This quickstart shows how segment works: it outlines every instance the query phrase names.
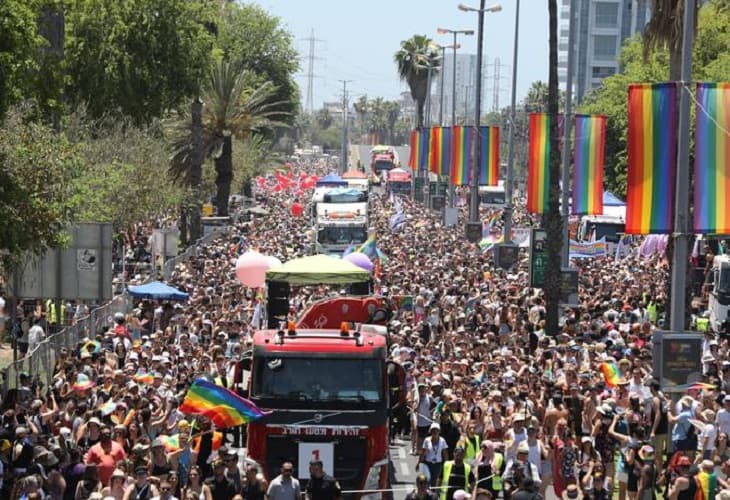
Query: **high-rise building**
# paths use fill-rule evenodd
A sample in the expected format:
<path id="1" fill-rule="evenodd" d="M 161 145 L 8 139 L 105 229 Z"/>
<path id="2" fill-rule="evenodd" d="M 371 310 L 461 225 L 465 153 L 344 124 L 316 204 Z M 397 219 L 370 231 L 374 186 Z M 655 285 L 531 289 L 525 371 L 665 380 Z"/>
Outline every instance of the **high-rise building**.
<path id="1" fill-rule="evenodd" d="M 465 116 L 471 119 L 474 113 L 475 84 L 477 60 L 476 54 L 463 54 L 456 52 L 456 90 L 455 95 L 457 124 L 463 123 Z M 435 80 L 432 84 L 432 96 L 431 119 L 435 124 L 439 119 L 440 99 L 443 95 L 443 125 L 451 125 L 452 107 L 452 85 L 454 62 L 454 55 L 447 50 L 442 66 L 443 76 L 443 93 L 440 86 L 442 79 L 441 73 L 435 76 Z M 484 64 L 482 75 L 482 112 L 488 111 L 484 108 L 485 96 L 485 82 L 492 76 L 488 74 Z"/>
<path id="2" fill-rule="evenodd" d="M 575 0 L 579 12 L 575 18 L 574 69 L 573 78 L 575 97 L 579 102 L 591 90 L 600 86 L 603 79 L 620 71 L 619 56 L 622 45 L 626 40 L 643 31 L 651 16 L 650 0 Z M 561 0 L 560 4 L 558 68 L 559 82 L 564 85 L 567 77 L 568 43 L 569 33 L 570 7 L 571 0 Z"/>

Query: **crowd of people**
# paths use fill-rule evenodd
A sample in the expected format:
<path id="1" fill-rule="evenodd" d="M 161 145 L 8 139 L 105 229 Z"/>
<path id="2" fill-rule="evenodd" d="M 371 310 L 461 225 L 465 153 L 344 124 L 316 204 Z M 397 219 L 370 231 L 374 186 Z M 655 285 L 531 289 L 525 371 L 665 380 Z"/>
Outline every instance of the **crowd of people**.
<path id="1" fill-rule="evenodd" d="M 633 250 L 626 258 L 578 259 L 580 305 L 561 310 L 560 331 L 545 331 L 545 305 L 541 290 L 529 287 L 526 252 L 511 272 L 495 268 L 492 254 L 464 240 L 462 224 L 444 228 L 438 215 L 405 197 L 399 198 L 407 220 L 395 233 L 388 227 L 394 206 L 385 188 L 370 195 L 372 228 L 380 251 L 388 257 L 375 279 L 376 292 L 386 297 L 412 297 L 411 306 L 398 310 L 389 325 L 391 357 L 405 369 L 408 406 L 394 409 L 392 437 L 407 442 L 418 463 L 416 486 L 408 498 L 452 500 L 502 498 L 591 498 L 649 499 L 730 498 L 726 479 L 730 471 L 730 359 L 726 341 L 706 331 L 702 354 L 702 382 L 672 401 L 653 378 L 652 341 L 666 304 L 667 267 L 662 258 L 645 259 Z M 246 247 L 285 261 L 311 253 L 312 221 L 290 213 L 292 201 L 312 194 L 273 189 L 274 178 L 257 186 L 256 197 L 267 213 L 235 224 L 230 233 L 201 248 L 196 257 L 177 266 L 170 282 L 191 296 L 185 303 L 138 301 L 128 313 L 115 316 L 110 328 L 80 340 L 76 349 L 61 350 L 48 387 L 30 374 L 21 374 L 19 387 L 4 395 L 0 415 L 0 499 L 258 499 L 287 500 L 300 493 L 291 462 L 282 464 L 281 475 L 267 482 L 258 466 L 237 454 L 244 441 L 241 432 L 217 433 L 206 419 L 183 414 L 178 408 L 192 380 L 203 375 L 232 390 L 245 393 L 240 361 L 263 314 L 263 296 L 240 285 L 233 271 L 237 250 Z M 292 290 L 291 315 L 295 316 L 313 301 L 341 290 L 324 287 L 305 287 Z M 335 481 L 314 462 L 309 472 L 329 489 L 326 497 L 309 491 L 310 498 L 335 498 L 341 495 Z M 514 226 L 529 227 L 536 223 L 518 201 Z M 327 165 L 306 161 L 292 168 L 323 175 Z M 601 370 L 602 363 L 616 363 L 619 379 L 609 384 Z M 44 307 L 40 304 L 38 327 L 43 328 Z"/>

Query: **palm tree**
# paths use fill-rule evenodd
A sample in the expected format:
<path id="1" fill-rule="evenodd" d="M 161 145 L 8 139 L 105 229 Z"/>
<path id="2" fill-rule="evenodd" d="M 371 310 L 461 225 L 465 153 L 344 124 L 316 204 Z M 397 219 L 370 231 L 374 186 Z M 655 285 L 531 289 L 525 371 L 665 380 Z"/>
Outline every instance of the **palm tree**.
<path id="1" fill-rule="evenodd" d="M 668 49 L 670 62 L 669 69 L 669 81 L 681 81 L 681 73 L 684 4 L 690 1 L 693 3 L 693 8 L 698 9 L 698 0 L 652 0 L 652 16 L 644 31 L 644 52 L 645 58 L 652 49 Z"/>
<path id="2" fill-rule="evenodd" d="M 384 138 L 387 127 L 387 119 L 384 98 L 383 100 L 382 96 L 370 101 L 369 118 L 368 120 L 370 136 L 375 143 L 379 144 L 384 142 Z"/>
<path id="3" fill-rule="evenodd" d="M 427 95 L 430 90 L 428 86 L 428 75 L 430 67 L 432 79 L 440 69 L 440 59 L 437 47 L 426 35 L 415 35 L 409 39 L 402 41 L 400 50 L 395 53 L 394 59 L 397 65 L 399 77 L 408 84 L 411 95 L 416 104 L 417 114 L 417 125 L 420 129 L 424 124 L 424 106 Z"/>
<path id="4" fill-rule="evenodd" d="M 252 135 L 277 127 L 288 127 L 280 120 L 288 114 L 277 109 L 283 102 L 273 100 L 277 89 L 270 81 L 257 86 L 253 84 L 255 75 L 226 61 L 219 61 L 214 63 L 207 77 L 202 96 L 203 106 L 202 157 L 213 160 L 216 174 L 216 195 L 218 214 L 222 216 L 228 215 L 228 202 L 233 174 L 232 151 L 234 137 L 239 140 L 245 140 Z M 177 124 L 172 146 L 173 151 L 169 170 L 175 180 L 190 186 L 191 174 L 192 134 L 187 122 Z"/>
<path id="5" fill-rule="evenodd" d="M 559 148 L 558 113 L 559 105 L 557 31 L 558 15 L 557 0 L 548 0 L 549 20 L 549 58 L 548 103 L 547 110 L 550 120 L 549 196 L 548 201 L 548 212 L 544 217 L 544 226 L 547 233 L 547 249 L 548 259 L 545 278 L 544 291 L 546 302 L 546 332 L 551 335 L 557 335 L 559 331 L 559 310 L 561 279 L 561 252 L 563 243 L 562 230 L 563 222 L 561 217 L 559 204 L 560 190 L 561 157 Z"/>
<path id="6" fill-rule="evenodd" d="M 361 95 L 358 100 L 353 103 L 354 110 L 357 115 L 358 119 L 360 135 L 359 142 L 362 142 L 362 136 L 364 135 L 366 123 L 365 122 L 366 118 L 369 108 L 369 103 L 366 95 Z"/>
<path id="7" fill-rule="evenodd" d="M 389 144 L 395 144 L 395 127 L 398 120 L 400 116 L 400 104 L 396 101 L 386 101 L 385 105 L 386 119 L 387 123 L 388 141 Z"/>

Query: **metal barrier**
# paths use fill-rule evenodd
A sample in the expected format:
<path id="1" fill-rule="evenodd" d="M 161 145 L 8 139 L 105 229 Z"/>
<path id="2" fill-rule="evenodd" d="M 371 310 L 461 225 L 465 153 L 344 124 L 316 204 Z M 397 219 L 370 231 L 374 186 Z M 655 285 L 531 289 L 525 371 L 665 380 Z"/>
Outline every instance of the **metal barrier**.
<path id="1" fill-rule="evenodd" d="M 18 388 L 20 384 L 19 378 L 21 373 L 25 372 L 34 379 L 36 378 L 47 387 L 52 383 L 58 353 L 61 348 L 65 347 L 73 351 L 81 340 L 85 338 L 94 339 L 98 333 L 105 331 L 108 327 L 112 326 L 114 314 L 118 312 L 125 314 L 130 310 L 130 297 L 126 294 L 115 296 L 109 303 L 91 311 L 88 315 L 79 319 L 73 324 L 67 326 L 60 331 L 47 337 L 36 346 L 29 346 L 29 350 L 24 357 L 11 363 L 3 370 L 2 387 L 3 395 L 10 389 Z M 211 242 L 219 236 L 226 234 L 230 231 L 230 226 L 221 226 L 215 228 L 209 233 L 202 237 L 180 254 L 173 258 L 166 261 L 163 267 L 163 275 L 165 280 L 169 280 L 177 265 L 199 254 L 201 247 Z M 148 279 L 154 279 L 153 275 Z"/>
<path id="2" fill-rule="evenodd" d="M 84 338 L 95 338 L 96 334 L 104 330 L 113 324 L 114 314 L 118 312 L 125 313 L 128 309 L 126 295 L 118 295 L 108 303 L 91 311 L 88 315 L 79 319 L 72 325 L 68 325 L 60 331 L 47 337 L 37 345 L 31 346 L 25 356 L 9 364 L 4 370 L 4 376 L 2 382 L 3 394 L 10 389 L 18 387 L 20 383 L 19 379 L 21 373 L 25 372 L 31 377 L 43 383 L 45 388 L 51 384 L 59 350 L 64 347 L 74 350 L 79 342 Z"/>
<path id="3" fill-rule="evenodd" d="M 173 258 L 166 260 L 163 266 L 163 277 L 165 281 L 170 279 L 177 265 L 186 261 L 198 255 L 201 247 L 211 242 L 221 235 L 227 234 L 230 230 L 230 225 L 215 227 L 207 234 L 198 239 L 195 243 Z"/>

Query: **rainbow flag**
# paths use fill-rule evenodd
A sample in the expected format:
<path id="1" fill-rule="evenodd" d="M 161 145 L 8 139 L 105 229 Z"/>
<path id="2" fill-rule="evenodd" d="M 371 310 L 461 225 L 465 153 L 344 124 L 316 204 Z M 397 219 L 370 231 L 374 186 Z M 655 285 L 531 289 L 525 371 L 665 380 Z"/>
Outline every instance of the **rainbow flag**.
<path id="1" fill-rule="evenodd" d="M 657 84 L 633 84 L 629 86 L 628 103 L 628 144 L 626 234 L 667 234 L 673 231 L 673 210 L 675 186 L 677 127 L 677 87 L 675 83 L 661 83 Z"/>
<path id="2" fill-rule="evenodd" d="M 420 152 L 420 140 L 421 136 L 418 129 L 413 129 L 410 134 L 410 145 L 409 166 L 413 172 L 417 171 L 420 164 L 419 154 Z"/>
<path id="3" fill-rule="evenodd" d="M 697 481 L 701 491 L 695 496 L 696 499 L 700 498 L 704 500 L 710 500 L 714 499 L 717 493 L 717 487 L 718 485 L 716 473 L 708 473 L 704 471 L 701 471 L 696 475 Z"/>
<path id="4" fill-rule="evenodd" d="M 439 174 L 441 170 L 442 156 L 443 140 L 442 127 L 434 126 L 429 129 L 428 158 L 428 170 L 436 174 Z"/>
<path id="5" fill-rule="evenodd" d="M 618 385 L 618 382 L 621 377 L 621 375 L 617 365 L 615 363 L 603 362 L 601 365 L 601 371 L 604 377 L 605 383 L 610 387 L 614 387 Z"/>
<path id="6" fill-rule="evenodd" d="M 499 138 L 499 127 L 486 127 L 480 127 L 479 141 L 480 149 L 480 160 L 481 166 L 480 170 L 479 185 L 495 186 L 498 184 L 499 162 L 499 149 L 500 145 Z"/>
<path id="7" fill-rule="evenodd" d="M 133 381 L 144 384 L 149 385 L 153 384 L 154 378 L 151 373 L 146 373 L 142 371 L 138 371 L 133 377 Z"/>
<path id="8" fill-rule="evenodd" d="M 393 296 L 393 300 L 398 310 L 411 311 L 413 310 L 413 296 L 409 295 L 402 295 L 398 296 Z"/>
<path id="9" fill-rule="evenodd" d="M 377 236 L 375 232 L 369 235 L 368 239 L 357 248 L 356 247 L 355 252 L 363 253 L 368 256 L 371 260 L 375 258 L 377 254 Z"/>
<path id="10" fill-rule="evenodd" d="M 232 427 L 260 419 L 268 413 L 261 410 L 252 403 L 229 390 L 199 377 L 189 389 L 179 409 L 182 413 L 198 415 L 202 415 L 208 418 L 220 429 Z"/>
<path id="11" fill-rule="evenodd" d="M 490 234 L 482 239 L 479 243 L 479 247 L 483 253 L 487 252 L 494 248 L 494 246 L 503 242 L 503 235 L 494 235 Z"/>
<path id="12" fill-rule="evenodd" d="M 546 213 L 548 208 L 549 188 L 550 126 L 550 116 L 546 113 L 531 113 L 529 119 L 529 134 L 527 210 L 532 213 L 541 214 Z"/>
<path id="13" fill-rule="evenodd" d="M 452 131 L 451 144 L 451 184 L 457 186 L 462 186 L 468 184 L 469 178 L 469 168 L 471 140 L 473 135 L 473 128 L 464 126 L 455 126 Z"/>
<path id="14" fill-rule="evenodd" d="M 426 171 L 428 162 L 429 146 L 430 136 L 430 132 L 429 128 L 423 128 L 419 130 L 419 135 L 418 170 L 422 171 Z"/>
<path id="15" fill-rule="evenodd" d="M 730 138 L 726 131 L 730 129 L 730 83 L 698 83 L 696 94 L 695 159 L 694 222 L 694 233 L 730 234 Z"/>
<path id="16" fill-rule="evenodd" d="M 175 434 L 171 436 L 167 435 L 160 435 L 159 437 L 162 441 L 167 453 L 176 451 L 180 449 L 179 438 L 179 434 Z M 215 451 L 221 447 L 223 443 L 223 432 L 214 431 L 212 441 L 212 450 Z M 193 440 L 193 451 L 199 452 L 201 443 L 201 436 L 196 436 Z"/>
<path id="17" fill-rule="evenodd" d="M 600 115 L 575 115 L 574 157 L 572 197 L 572 215 L 594 215 L 603 213 L 603 176 L 604 170 L 605 148 L 606 116 Z"/>
<path id="18" fill-rule="evenodd" d="M 440 168 L 438 174 L 441 176 L 450 176 L 451 151 L 451 145 L 452 137 L 451 127 L 441 127 L 441 140 L 442 142 Z"/>

